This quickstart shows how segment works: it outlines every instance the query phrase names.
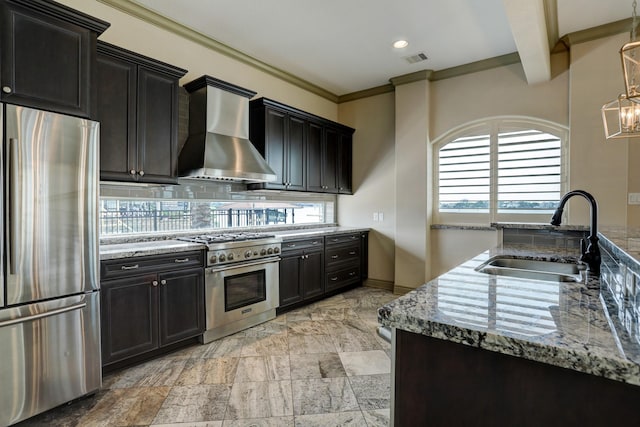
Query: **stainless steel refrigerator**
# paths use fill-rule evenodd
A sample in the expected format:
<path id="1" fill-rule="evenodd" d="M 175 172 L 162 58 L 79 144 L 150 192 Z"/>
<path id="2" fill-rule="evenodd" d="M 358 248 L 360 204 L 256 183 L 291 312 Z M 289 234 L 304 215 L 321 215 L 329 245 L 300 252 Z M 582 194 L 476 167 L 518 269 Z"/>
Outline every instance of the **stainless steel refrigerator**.
<path id="1" fill-rule="evenodd" d="M 2 208 L 0 212 L 2 238 L 0 280 L 0 425 L 9 425 L 99 389 L 101 382 L 98 250 L 99 124 L 88 120 L 6 104 L 0 104 L 2 148 L 0 167 Z"/>

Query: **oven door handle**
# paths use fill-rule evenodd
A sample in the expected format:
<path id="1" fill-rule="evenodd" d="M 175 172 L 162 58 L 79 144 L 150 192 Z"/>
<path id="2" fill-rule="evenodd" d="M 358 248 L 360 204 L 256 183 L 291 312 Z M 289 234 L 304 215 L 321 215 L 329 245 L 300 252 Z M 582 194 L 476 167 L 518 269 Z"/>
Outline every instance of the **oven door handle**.
<path id="1" fill-rule="evenodd" d="M 280 261 L 281 257 L 270 257 L 272 258 L 262 259 L 258 261 L 250 262 L 246 262 L 238 263 L 230 265 L 225 265 L 214 267 L 207 268 L 206 271 L 207 273 L 211 273 L 228 270 L 242 268 L 267 264 Z"/>

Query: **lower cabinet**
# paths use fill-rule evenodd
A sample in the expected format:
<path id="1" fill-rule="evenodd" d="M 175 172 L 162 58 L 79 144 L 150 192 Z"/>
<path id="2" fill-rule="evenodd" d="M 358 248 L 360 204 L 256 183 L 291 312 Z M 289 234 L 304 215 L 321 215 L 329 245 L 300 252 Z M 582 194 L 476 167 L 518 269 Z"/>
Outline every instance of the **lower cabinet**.
<path id="1" fill-rule="evenodd" d="M 282 245 L 281 259 L 279 268 L 280 272 L 280 280 L 279 284 L 280 300 L 279 313 L 318 299 L 335 292 L 361 283 L 367 277 L 368 263 L 368 231 L 356 233 L 334 234 L 329 236 L 285 241 Z"/>
<path id="2" fill-rule="evenodd" d="M 101 317 L 102 363 L 106 366 L 203 334 L 205 328 L 203 255 L 200 251 L 168 256 L 153 256 L 105 261 L 101 262 Z"/>
<path id="3" fill-rule="evenodd" d="M 283 242 L 282 246 L 281 259 L 279 269 L 279 294 L 280 302 L 278 311 L 324 294 L 324 237 L 316 237 L 318 238 Z"/>

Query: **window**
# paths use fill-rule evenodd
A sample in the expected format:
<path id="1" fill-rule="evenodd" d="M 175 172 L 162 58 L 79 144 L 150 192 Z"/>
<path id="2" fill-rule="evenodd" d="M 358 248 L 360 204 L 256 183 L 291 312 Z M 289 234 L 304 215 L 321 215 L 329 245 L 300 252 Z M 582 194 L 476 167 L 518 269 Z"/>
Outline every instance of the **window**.
<path id="1" fill-rule="evenodd" d="M 239 227 L 254 227 L 301 224 L 319 224 L 333 222 L 333 202 L 324 201 L 294 202 L 274 201 L 219 201 L 193 200 L 189 201 L 177 200 L 150 200 L 107 198 L 100 199 L 100 235 L 105 236 L 122 234 L 164 232 L 230 228 Z"/>
<path id="2" fill-rule="evenodd" d="M 524 221 L 538 221 L 552 214 L 565 188 L 566 140 L 566 129 L 549 123 L 535 120 L 502 118 L 469 125 L 448 134 L 436 141 L 437 153 L 434 166 L 438 188 L 436 192 L 437 222 L 489 222 L 501 220 Z"/>

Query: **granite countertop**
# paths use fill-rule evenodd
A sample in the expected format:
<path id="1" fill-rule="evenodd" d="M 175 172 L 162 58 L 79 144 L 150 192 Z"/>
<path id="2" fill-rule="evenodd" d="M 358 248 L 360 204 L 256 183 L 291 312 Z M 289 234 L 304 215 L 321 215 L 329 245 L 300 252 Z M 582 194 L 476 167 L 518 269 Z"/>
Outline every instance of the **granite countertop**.
<path id="1" fill-rule="evenodd" d="M 131 237 L 131 242 L 123 242 L 121 239 L 115 240 L 119 243 L 102 243 L 100 246 L 100 260 L 104 260 L 122 258 L 180 252 L 205 249 L 206 245 L 176 240 L 172 240 L 166 234 L 162 234 L 162 240 L 148 240 L 148 236 L 143 237 L 135 236 Z M 355 228 L 351 227 L 331 226 L 333 227 L 313 228 L 300 228 L 284 230 L 252 230 L 275 235 L 285 240 L 321 235 L 327 235 L 368 231 L 368 228 Z M 192 232 L 191 235 L 203 233 Z M 211 234 L 219 233 L 222 231 L 216 231 Z"/>
<path id="2" fill-rule="evenodd" d="M 158 241 L 151 241 L 126 243 L 103 245 L 100 246 L 100 260 L 106 260 L 151 255 L 156 255 L 170 253 L 174 253 L 206 249 L 205 245 L 196 243 L 174 240 L 160 240 Z"/>
<path id="3" fill-rule="evenodd" d="M 512 246 L 495 248 L 481 254 L 413 291 L 385 305 L 378 310 L 378 319 L 382 325 L 492 351 L 558 366 L 640 386 L 640 347 L 637 337 L 627 332 L 624 324 L 616 314 L 619 310 L 611 291 L 598 276 L 592 277 L 585 274 L 581 283 L 570 282 L 560 283 L 485 274 L 475 271 L 476 267 L 495 255 L 510 255 L 536 259 L 572 260 L 568 253 L 547 252 Z"/>

